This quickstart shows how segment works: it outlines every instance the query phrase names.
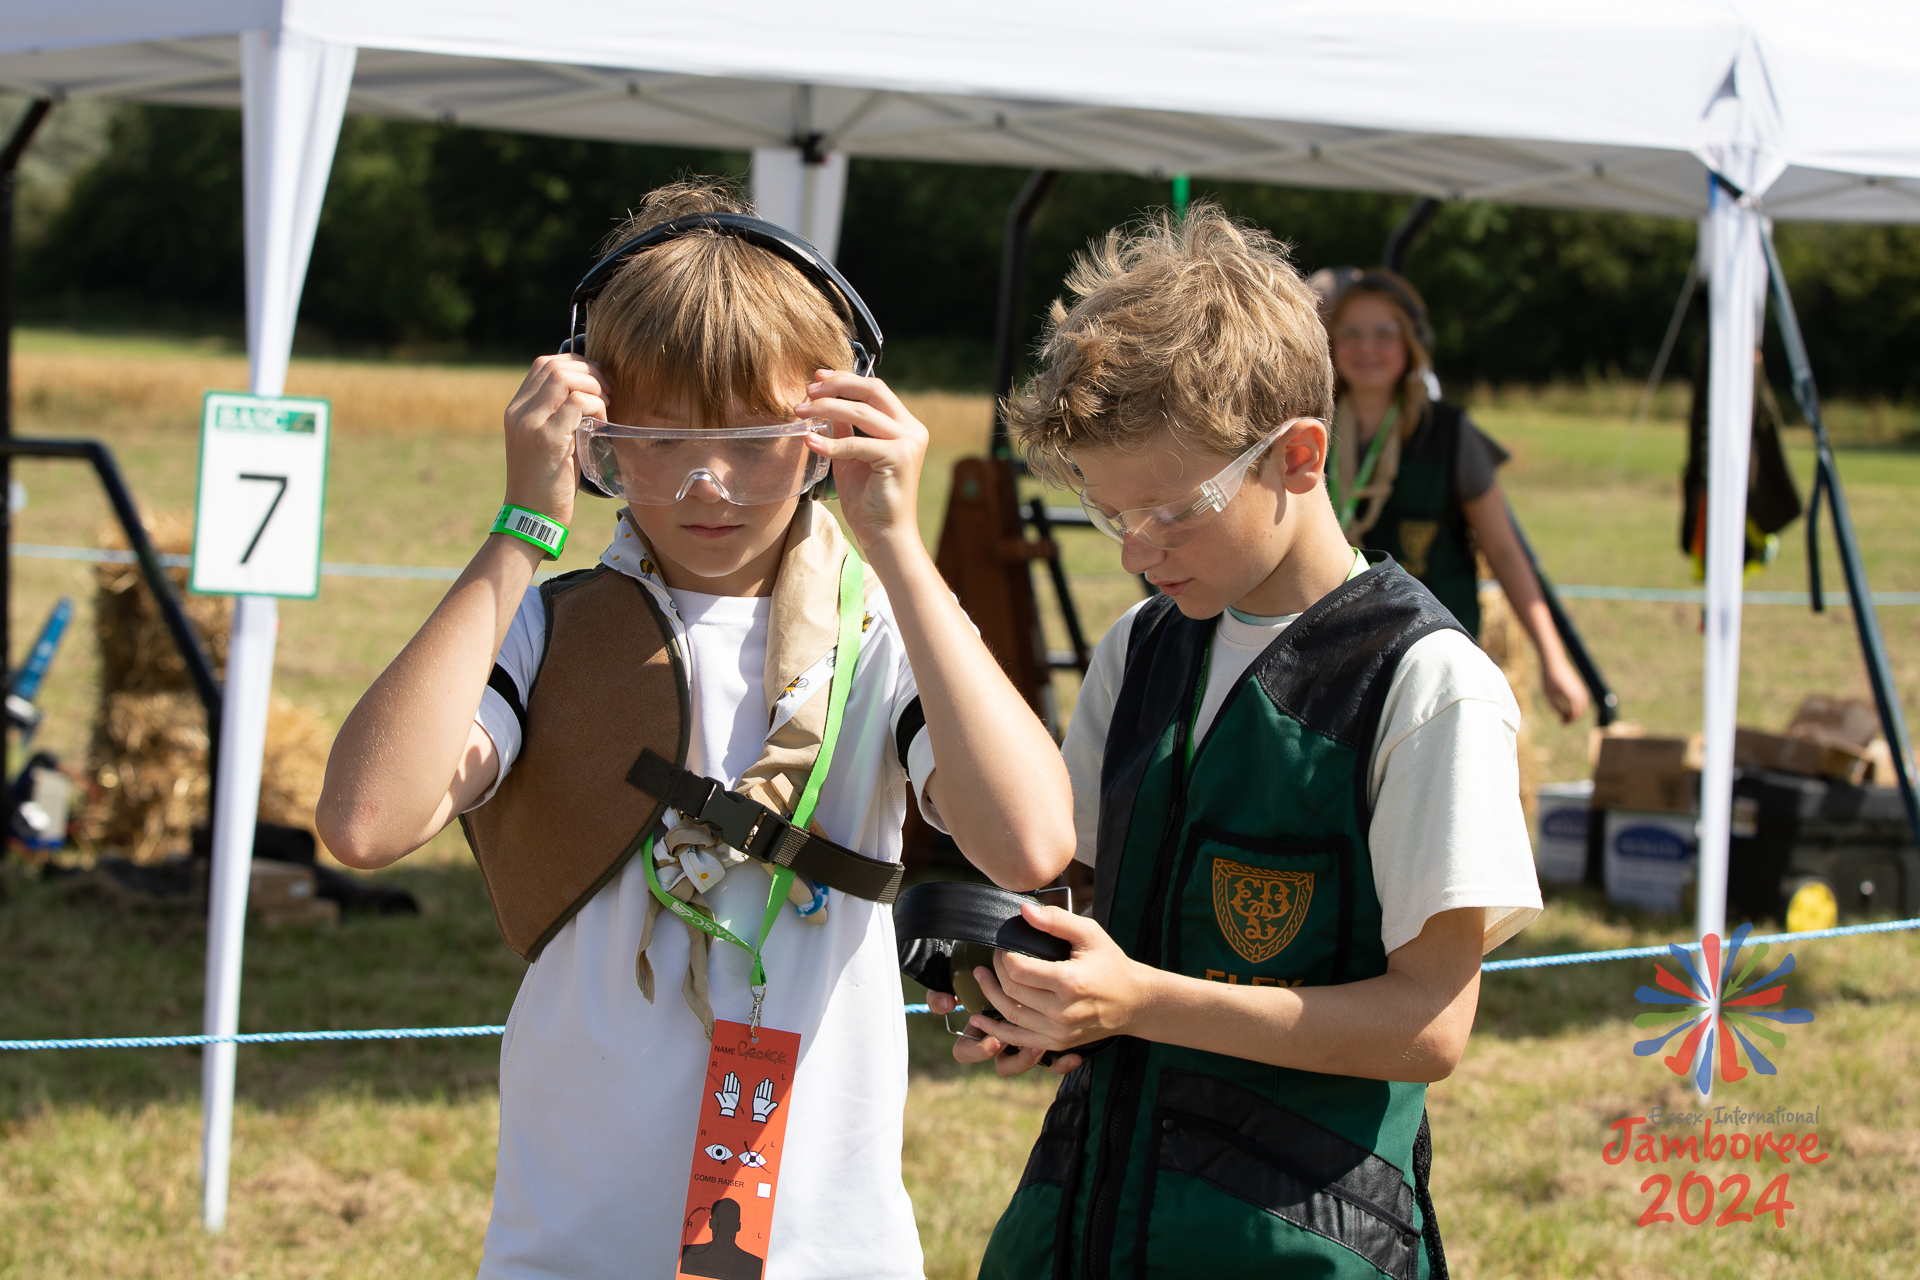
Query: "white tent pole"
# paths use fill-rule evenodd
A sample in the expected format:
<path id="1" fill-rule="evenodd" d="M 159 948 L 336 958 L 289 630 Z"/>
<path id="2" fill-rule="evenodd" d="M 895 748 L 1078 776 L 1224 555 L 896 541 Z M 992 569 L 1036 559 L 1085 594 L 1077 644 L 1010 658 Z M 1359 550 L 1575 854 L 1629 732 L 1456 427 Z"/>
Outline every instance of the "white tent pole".
<path id="1" fill-rule="evenodd" d="M 1702 261 L 1708 265 L 1710 291 L 1709 426 L 1703 710 L 1705 749 L 1702 777 L 1696 920 L 1699 935 L 1724 935 L 1734 738 L 1737 706 L 1748 475 L 1759 307 L 1764 305 L 1767 276 L 1760 246 L 1761 215 L 1714 184 Z"/>
<path id="2" fill-rule="evenodd" d="M 799 147 L 754 148 L 750 174 L 751 192 L 759 216 L 806 238 L 831 262 L 837 255 L 848 172 L 848 158 L 845 152 L 830 152 L 810 164 Z"/>
<path id="3" fill-rule="evenodd" d="M 250 390 L 271 397 L 284 391 L 295 317 L 357 51 L 284 32 L 259 30 L 242 34 L 243 139 Z M 236 601 L 226 672 L 225 695 L 213 830 L 204 1026 L 210 1036 L 237 1032 L 245 919 L 278 621 L 274 598 L 242 595 Z M 210 1232 L 224 1229 L 228 1202 L 236 1045 L 208 1045 L 203 1058 L 203 1222 Z"/>

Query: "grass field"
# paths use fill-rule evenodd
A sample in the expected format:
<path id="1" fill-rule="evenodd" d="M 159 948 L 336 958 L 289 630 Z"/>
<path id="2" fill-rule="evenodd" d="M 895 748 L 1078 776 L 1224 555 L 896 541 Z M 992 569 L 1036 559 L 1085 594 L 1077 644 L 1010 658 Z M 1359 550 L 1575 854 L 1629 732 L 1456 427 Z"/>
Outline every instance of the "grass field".
<path id="1" fill-rule="evenodd" d="M 1780 1052 L 1781 1075 L 1721 1086 L 1714 1101 L 1753 1110 L 1821 1107 L 1826 1164 L 1793 1171 L 1787 1225 L 1637 1227 L 1644 1171 L 1600 1158 L 1613 1120 L 1691 1104 L 1675 1076 L 1631 1054 L 1633 991 L 1651 972 L 1635 962 L 1488 976 L 1475 1039 L 1458 1074 L 1430 1092 L 1436 1140 L 1435 1195 L 1456 1273 L 1463 1276 L 1916 1276 L 1907 1198 L 1920 1180 L 1920 939 L 1895 935 L 1803 944 L 1792 994 L 1818 1016 Z M 497 1040 L 248 1048 L 241 1053 L 230 1229 L 213 1239 L 198 1230 L 198 1055 L 188 1050 L 0 1054 L 0 1274 L 11 1276 L 456 1276 L 473 1272 L 491 1190 Z M 472 552 L 499 498 L 498 413 L 519 371 L 297 361 L 289 389 L 332 397 L 337 415 L 325 558 L 335 561 L 457 566 Z M 243 1029 L 422 1025 L 502 1021 L 522 968 L 497 940 L 478 879 L 455 836 L 384 875 L 421 898 L 420 919 L 355 921 L 333 932 L 256 932 L 248 941 Z M 1504 481 L 1547 566 L 1561 582 L 1670 587 L 1693 585 L 1673 547 L 1682 434 L 1669 419 L 1632 427 L 1630 397 L 1486 395 L 1478 419 L 1515 453 Z M 0 879 L 0 1036 L 136 1034 L 198 1030 L 204 928 L 190 915 L 137 910 L 7 872 Z M 245 385 L 238 358 L 176 343 L 26 334 L 15 361 L 20 433 L 98 436 L 113 445 L 141 499 L 157 509 L 192 506 L 199 392 Z M 937 1022 L 916 1018 L 905 1162 L 933 1277 L 970 1276 L 989 1225 L 1009 1194 L 1050 1093 L 1043 1080 L 1003 1082 L 952 1067 Z M 439 597 L 440 584 L 329 578 L 318 601 L 283 603 L 278 687 L 335 724 Z M 1657 731 L 1697 728 L 1701 662 L 1696 607 L 1575 601 L 1569 605 L 1631 716 Z M 1849 614 L 1756 606 L 1746 611 L 1742 719 L 1778 726 L 1806 692 L 1864 693 Z M 78 596 L 82 614 L 49 682 L 43 743 L 78 761 L 92 723 L 91 572 L 83 565 L 16 558 L 13 627 L 17 649 L 59 593 Z M 1920 530 L 1909 510 L 1920 489 L 1920 453 L 1859 447 L 1840 459 L 1876 589 L 1920 591 Z M 18 464 L 31 499 L 14 524 L 19 542 L 90 545 L 107 509 L 75 464 Z M 1507 949 L 1516 955 L 1681 938 L 1683 921 L 1636 916 L 1572 894 Z M 913 402 L 936 432 L 922 527 L 935 534 L 948 464 L 984 439 L 988 405 L 979 397 L 923 396 Z M 1138 596 L 1110 547 L 1092 535 L 1066 534 L 1077 589 L 1096 634 Z M 1920 690 L 1920 610 L 1889 608 L 1881 614 L 1900 687 Z M 1585 730 L 1536 725 L 1544 778 L 1576 778 L 1586 771 Z M 1797 525 L 1756 589 L 1803 589 L 1804 548 Z M 591 562 L 610 510 L 580 520 L 564 568 Z M 1809 450 L 1796 440 L 1792 455 L 1804 480 Z"/>

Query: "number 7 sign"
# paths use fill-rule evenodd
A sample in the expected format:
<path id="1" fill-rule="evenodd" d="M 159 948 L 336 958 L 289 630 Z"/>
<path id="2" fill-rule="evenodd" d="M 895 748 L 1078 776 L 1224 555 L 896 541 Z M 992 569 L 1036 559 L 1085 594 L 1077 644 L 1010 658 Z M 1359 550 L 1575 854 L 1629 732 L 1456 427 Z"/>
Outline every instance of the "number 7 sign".
<path id="1" fill-rule="evenodd" d="M 325 400 L 209 392 L 205 396 L 191 587 L 196 593 L 314 597 L 318 592 L 330 406 Z"/>

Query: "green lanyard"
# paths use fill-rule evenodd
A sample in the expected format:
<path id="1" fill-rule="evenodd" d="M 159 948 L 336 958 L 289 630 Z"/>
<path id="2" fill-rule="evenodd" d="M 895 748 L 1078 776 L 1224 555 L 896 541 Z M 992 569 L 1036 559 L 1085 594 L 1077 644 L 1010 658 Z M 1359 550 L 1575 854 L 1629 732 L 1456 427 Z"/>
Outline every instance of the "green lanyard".
<path id="1" fill-rule="evenodd" d="M 1340 495 L 1336 468 L 1330 468 L 1331 485 L 1340 526 L 1344 530 L 1352 519 L 1359 493 L 1364 490 L 1372 478 L 1389 432 L 1396 420 L 1399 406 L 1397 402 L 1390 406 L 1375 433 L 1371 445 L 1356 474 L 1352 491 L 1343 501 Z"/>
<path id="2" fill-rule="evenodd" d="M 839 625 L 835 665 L 830 685 L 828 708 L 821 746 L 790 822 L 804 831 L 812 819 L 835 747 L 860 650 L 864 616 L 863 561 L 850 549 L 842 564 L 839 592 Z M 767 983 L 762 951 L 796 874 L 789 867 L 772 867 L 770 891 L 756 946 L 747 942 L 712 918 L 666 892 L 659 883 L 653 855 L 654 839 L 650 835 L 641 853 L 649 889 L 662 905 L 687 923 L 747 951 L 752 956 L 750 1032 L 757 1034 Z"/>

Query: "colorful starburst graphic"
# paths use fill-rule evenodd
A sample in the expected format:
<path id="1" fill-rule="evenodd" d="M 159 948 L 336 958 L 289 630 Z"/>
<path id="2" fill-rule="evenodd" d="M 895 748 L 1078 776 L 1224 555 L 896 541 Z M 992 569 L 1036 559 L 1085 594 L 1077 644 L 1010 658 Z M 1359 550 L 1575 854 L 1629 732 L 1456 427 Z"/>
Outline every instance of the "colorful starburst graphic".
<path id="1" fill-rule="evenodd" d="M 1725 946 L 1717 935 L 1706 935 L 1698 960 L 1677 943 L 1669 950 L 1686 977 L 1682 978 L 1656 963 L 1657 987 L 1640 986 L 1635 994 L 1640 1003 L 1684 1007 L 1650 1011 L 1635 1018 L 1636 1028 L 1649 1029 L 1682 1019 L 1663 1034 L 1636 1043 L 1634 1053 L 1645 1058 L 1660 1052 L 1674 1036 L 1686 1034 L 1677 1049 L 1662 1061 L 1677 1075 L 1693 1075 L 1700 1093 L 1711 1093 L 1718 1047 L 1718 1076 L 1727 1083 L 1745 1078 L 1749 1071 L 1740 1065 L 1738 1048 L 1744 1048 L 1752 1070 L 1762 1075 L 1777 1075 L 1777 1067 L 1755 1047 L 1754 1039 L 1764 1040 L 1777 1050 L 1785 1046 L 1785 1034 L 1765 1023 L 1796 1025 L 1814 1021 L 1810 1010 L 1776 1008 L 1785 999 L 1785 978 L 1796 966 L 1790 952 L 1776 968 L 1759 977 L 1750 977 L 1767 957 L 1772 944 L 1756 944 L 1734 972 L 1752 925 L 1742 925 Z"/>

